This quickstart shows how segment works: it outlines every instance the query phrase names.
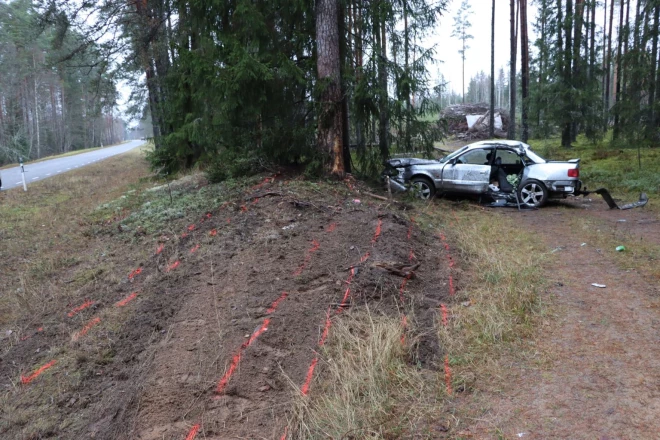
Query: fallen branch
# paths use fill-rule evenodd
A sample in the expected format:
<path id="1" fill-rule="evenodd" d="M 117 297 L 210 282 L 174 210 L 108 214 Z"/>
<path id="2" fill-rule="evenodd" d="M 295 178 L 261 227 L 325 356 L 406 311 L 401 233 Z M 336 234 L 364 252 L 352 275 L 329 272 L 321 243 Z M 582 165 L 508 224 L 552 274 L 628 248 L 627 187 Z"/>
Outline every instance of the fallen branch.
<path id="1" fill-rule="evenodd" d="M 363 194 L 376 199 L 399 205 L 404 208 L 409 210 L 413 210 L 414 208 L 413 206 L 403 202 L 395 200 L 389 200 L 385 197 L 374 194 L 369 192 L 363 191 L 362 195 Z"/>
<path id="2" fill-rule="evenodd" d="M 250 196 L 245 200 L 247 201 L 252 200 L 258 198 L 262 198 L 267 196 L 271 196 L 282 197 L 281 193 L 269 191 L 269 192 L 260 193 L 256 193 Z"/>

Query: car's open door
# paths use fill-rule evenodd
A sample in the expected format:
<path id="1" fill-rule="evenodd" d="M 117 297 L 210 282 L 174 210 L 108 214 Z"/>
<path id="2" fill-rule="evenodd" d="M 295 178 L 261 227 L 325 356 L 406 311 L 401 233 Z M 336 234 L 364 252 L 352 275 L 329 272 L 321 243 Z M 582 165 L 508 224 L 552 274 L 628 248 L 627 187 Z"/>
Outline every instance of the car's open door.
<path id="1" fill-rule="evenodd" d="M 476 149 L 467 152 L 453 160 L 443 168 L 443 189 L 447 191 L 451 191 L 467 193 L 483 193 L 487 191 L 491 172 L 491 165 L 488 165 L 489 160 L 486 155 L 493 150 L 490 149 Z"/>

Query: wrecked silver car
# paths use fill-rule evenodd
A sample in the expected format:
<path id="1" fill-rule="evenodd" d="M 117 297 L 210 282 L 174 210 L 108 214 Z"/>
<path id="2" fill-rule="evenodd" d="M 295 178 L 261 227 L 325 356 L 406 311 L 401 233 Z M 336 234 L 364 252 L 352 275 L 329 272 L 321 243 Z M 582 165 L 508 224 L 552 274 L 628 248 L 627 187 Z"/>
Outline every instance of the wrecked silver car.
<path id="1" fill-rule="evenodd" d="M 458 193 L 482 195 L 488 195 L 494 200 L 515 199 L 516 204 L 528 207 L 542 207 L 549 198 L 564 198 L 568 196 L 581 194 L 582 183 L 579 179 L 580 159 L 574 159 L 566 162 L 545 160 L 535 153 L 527 144 L 518 141 L 494 140 L 474 143 L 461 148 L 438 160 L 432 160 L 412 158 L 395 158 L 386 162 L 385 175 L 389 177 L 390 188 L 395 191 L 406 191 L 412 187 L 422 199 L 430 199 L 437 193 Z"/>

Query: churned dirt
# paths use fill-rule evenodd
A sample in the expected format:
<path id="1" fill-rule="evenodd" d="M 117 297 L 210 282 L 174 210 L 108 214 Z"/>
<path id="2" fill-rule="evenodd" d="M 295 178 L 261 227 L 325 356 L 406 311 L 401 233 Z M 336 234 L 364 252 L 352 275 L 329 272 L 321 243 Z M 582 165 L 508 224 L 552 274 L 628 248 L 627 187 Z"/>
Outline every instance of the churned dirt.
<path id="1" fill-rule="evenodd" d="M 487 386 L 474 405 L 480 405 L 480 412 L 460 435 L 476 438 L 583 439 L 656 439 L 660 430 L 660 288 L 657 272 L 657 253 L 638 254 L 642 246 L 657 246 L 660 242 L 660 222 L 656 213 L 647 209 L 625 211 L 611 210 L 599 199 L 580 199 L 552 204 L 541 210 L 523 213 L 502 211 L 501 215 L 513 218 L 524 228 L 536 231 L 555 258 L 547 269 L 549 286 L 548 301 L 552 306 L 533 344 L 529 361 L 513 363 L 492 389 Z M 626 252 L 616 253 L 615 245 L 626 245 Z M 594 287 L 591 283 L 604 284 L 605 288 Z"/>
<path id="2" fill-rule="evenodd" d="M 309 369 L 325 330 L 344 310 L 368 306 L 371 314 L 410 315 L 407 331 L 416 343 L 410 363 L 434 371 L 442 369 L 442 353 L 432 330 L 440 303 L 449 296 L 446 250 L 432 233 L 421 231 L 407 210 L 389 207 L 349 190 L 329 191 L 289 186 L 287 182 L 268 178 L 234 200 L 209 208 L 204 214 L 174 222 L 160 236 L 151 237 L 136 231 L 125 232 L 115 220 L 97 225 L 83 267 L 70 268 L 52 283 L 65 285 L 103 262 L 92 282 L 82 283 L 65 300 L 50 298 L 49 304 L 24 319 L 19 326 L 27 330 L 4 339 L 0 370 L 4 396 L 0 432 L 2 438 L 87 438 L 104 439 L 281 438 L 290 419 L 292 398 L 303 389 L 311 394 L 323 368 Z M 402 288 L 403 278 L 375 264 L 419 266 Z"/>

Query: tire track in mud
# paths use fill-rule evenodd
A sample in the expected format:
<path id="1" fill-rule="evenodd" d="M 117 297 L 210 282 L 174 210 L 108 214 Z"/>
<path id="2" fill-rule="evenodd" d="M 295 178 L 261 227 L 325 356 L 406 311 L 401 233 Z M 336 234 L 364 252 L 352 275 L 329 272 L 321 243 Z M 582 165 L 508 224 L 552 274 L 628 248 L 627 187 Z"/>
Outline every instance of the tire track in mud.
<path id="1" fill-rule="evenodd" d="M 302 378 L 311 387 L 314 374 L 302 370 L 307 362 L 304 353 L 294 351 L 293 347 L 318 345 L 329 334 L 332 318 L 350 305 L 349 300 L 353 297 L 352 284 L 359 272 L 357 265 L 350 268 L 348 278 L 337 276 L 346 266 L 339 263 L 352 259 L 344 243 L 363 244 L 373 247 L 381 241 L 383 222 L 379 216 L 372 236 L 355 231 L 344 231 L 332 216 L 307 212 L 299 221 L 302 235 L 292 235 L 283 243 L 279 237 L 269 247 L 250 253 L 249 249 L 258 234 L 266 234 L 270 228 L 263 218 L 262 204 L 268 213 L 280 209 L 282 218 L 295 216 L 301 211 L 286 204 L 283 209 L 274 199 L 261 198 L 258 205 L 250 204 L 237 211 L 222 225 L 220 211 L 230 205 L 224 204 L 195 224 L 189 225 L 173 244 L 159 243 L 150 259 L 128 274 L 129 289 L 111 300 L 100 301 L 90 322 L 99 319 L 85 333 L 113 324 L 112 319 L 126 307 L 130 307 L 131 319 L 125 322 L 126 329 L 117 350 L 139 335 L 140 330 L 159 331 L 164 336 L 145 341 L 144 355 L 119 371 L 135 384 L 136 396 L 126 401 L 121 412 L 109 418 L 100 412 L 91 431 L 99 438 L 158 438 L 175 435 L 192 439 L 202 433 L 208 437 L 225 435 L 223 424 L 236 425 L 226 435 L 250 432 L 268 432 L 268 428 L 239 427 L 255 411 L 272 411 L 274 402 L 288 402 L 288 389 L 274 378 L 279 367 L 292 379 Z M 263 279 L 276 273 L 260 270 L 262 266 L 275 266 L 286 264 L 294 269 L 265 287 Z M 325 310 L 320 339 L 318 333 L 319 303 L 337 304 L 336 310 Z M 356 212 L 351 222 L 373 223 L 375 212 Z M 289 256 L 284 258 L 288 244 L 305 251 L 295 265 Z M 328 237 L 336 230 L 348 237 L 341 244 L 318 236 Z M 134 390 L 129 386 L 123 385 L 103 399 L 122 396 L 116 394 Z M 219 386 L 238 352 L 240 356 L 221 390 Z M 275 410 L 272 419 L 280 433 L 282 408 Z M 227 367 L 217 375 L 222 358 L 227 358 Z M 213 292 L 223 284 L 241 287 Z M 370 250 L 360 256 L 360 264 L 372 256 Z M 179 351 L 168 351 L 171 343 L 183 345 Z M 259 382 L 271 391 L 255 392 Z M 343 295 L 341 302 L 332 301 L 339 289 Z M 407 280 L 403 280 L 400 287 L 401 297 L 405 292 Z M 263 293 L 273 294 L 268 304 Z M 410 224 L 407 240 L 410 244 L 412 228 Z M 172 386 L 165 384 L 170 378 L 176 378 Z M 411 244 L 408 259 L 415 257 Z M 265 392 L 274 394 L 261 402 Z M 239 265 L 236 259 L 244 260 L 245 266 Z M 322 228 L 324 232 L 314 232 L 314 228 Z M 195 368 L 178 368 L 198 364 Z M 268 373 L 260 372 L 262 364 Z M 141 314 L 149 314 L 143 322 Z M 332 280 L 340 284 L 333 288 Z M 214 328 L 212 322 L 222 322 Z"/>
<path id="2" fill-rule="evenodd" d="M 257 339 L 263 333 L 269 329 L 271 319 L 268 317 L 263 320 L 262 325 L 252 334 L 248 340 L 241 345 L 234 355 L 228 369 L 218 383 L 215 393 L 222 394 L 225 390 L 228 384 L 239 365 L 244 351 L 248 349 Z M 302 261 L 292 273 L 295 278 L 301 275 L 312 261 L 313 257 L 321 248 L 321 243 L 317 239 L 313 238 L 311 243 L 311 247 L 308 248 Z M 285 301 L 289 295 L 287 292 L 283 292 L 272 304 L 270 308 L 266 311 L 266 315 L 271 315 L 276 312 L 281 302 Z M 190 430 L 186 439 L 194 439 L 199 431 L 202 427 L 202 423 L 198 422 Z M 334 222 L 329 225 L 325 230 L 327 234 L 335 232 L 338 223 Z M 216 400 L 219 396 L 214 397 Z"/>
<path id="3" fill-rule="evenodd" d="M 93 318 L 89 319 L 85 325 L 78 331 L 72 334 L 71 339 L 73 342 L 77 342 L 91 331 L 95 327 L 99 326 L 109 314 L 110 307 L 106 307 L 105 301 L 96 302 L 87 299 L 81 305 L 73 308 L 67 315 L 70 319 L 75 316 L 94 306 L 96 314 Z M 126 297 L 114 303 L 114 309 L 124 307 L 137 298 L 138 292 L 142 290 L 139 286 L 144 278 L 143 274 L 148 267 L 141 265 L 136 269 L 131 271 L 126 279 L 136 290 Z M 33 373 L 27 375 L 20 373 L 20 383 L 24 386 L 31 384 L 45 372 L 60 364 L 61 359 L 56 358 L 36 369 Z M 44 327 L 41 327 L 33 334 L 19 339 L 19 343 L 26 341 L 35 335 L 44 331 Z M 178 259 L 166 269 L 166 273 L 176 269 L 181 263 Z M 165 250 L 165 246 L 161 243 L 156 250 L 155 255 L 159 255 Z M 211 219 L 212 215 L 208 212 L 205 217 L 201 220 L 200 225 L 207 220 Z M 194 231 L 198 228 L 193 224 L 188 227 L 188 231 Z M 191 253 L 200 249 L 200 245 L 198 243 Z M 58 327 L 57 320 L 52 322 L 54 328 Z M 217 229 L 213 229 L 216 234 L 209 234 L 213 237 L 217 234 Z M 18 344 L 13 346 L 10 350 L 20 346 Z M 182 237 L 189 236 L 185 232 Z M 227 205 L 223 205 L 220 209 L 224 208 Z M 229 225 L 230 221 L 228 218 L 227 222 Z"/>
<path id="4" fill-rule="evenodd" d="M 273 329 L 273 325 L 272 321 L 267 321 L 260 329 L 256 331 L 246 344 L 242 344 L 238 354 L 234 355 L 233 360 L 229 365 L 229 370 L 226 370 L 224 380 L 221 379 L 221 385 L 215 391 L 224 391 L 223 396 L 228 396 L 231 398 L 234 394 L 233 390 L 228 390 L 228 392 L 224 392 L 229 382 L 230 378 L 237 370 L 239 364 L 243 358 L 244 353 L 264 332 L 265 328 Z M 293 273 L 293 275 L 300 275 L 302 272 L 298 269 L 302 268 L 305 269 L 312 259 L 313 255 L 319 251 L 319 249 L 323 250 L 323 241 L 312 239 L 311 247 L 307 251 L 303 261 Z M 338 227 L 335 221 L 325 228 L 328 233 L 332 232 Z M 202 423 L 196 423 L 195 426 L 199 424 L 202 431 L 206 431 Z M 269 311 L 275 312 L 277 301 Z M 204 433 L 208 435 L 212 434 L 212 428 L 211 430 Z M 212 411 L 214 408 L 212 407 L 207 409 Z M 191 411 L 189 409 L 187 413 Z"/>

